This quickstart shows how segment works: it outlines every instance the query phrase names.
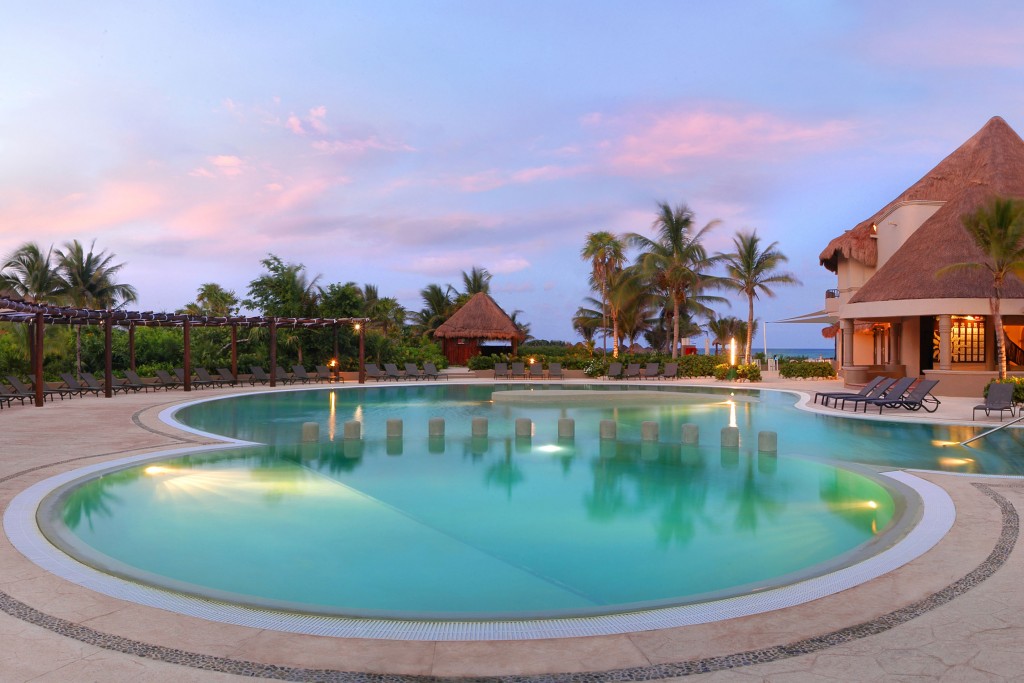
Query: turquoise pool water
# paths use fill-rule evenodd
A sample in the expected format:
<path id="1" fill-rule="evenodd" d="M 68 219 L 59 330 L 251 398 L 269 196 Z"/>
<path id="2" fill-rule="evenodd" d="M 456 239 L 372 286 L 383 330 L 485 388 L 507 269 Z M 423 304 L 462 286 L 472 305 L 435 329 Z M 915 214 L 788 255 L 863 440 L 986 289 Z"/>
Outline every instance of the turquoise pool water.
<path id="1" fill-rule="evenodd" d="M 745 442 L 754 442 L 760 429 L 779 432 L 779 452 L 872 465 L 981 474 L 1024 475 L 1024 441 L 1021 430 L 1006 429 L 964 448 L 943 447 L 937 444 L 959 443 L 991 427 L 982 428 L 858 420 L 809 413 L 794 408 L 795 397 L 785 392 L 696 388 L 688 392 L 699 396 L 690 404 L 600 406 L 593 403 L 553 405 L 491 403 L 491 392 L 531 389 L 530 384 L 426 386 L 376 386 L 360 389 L 307 391 L 253 395 L 198 404 L 178 411 L 174 418 L 194 428 L 229 437 L 269 444 L 298 443 L 303 421 L 319 422 L 321 441 L 340 439 L 344 421 L 361 420 L 364 436 L 371 439 L 384 436 L 386 419 L 403 417 L 406 441 L 426 438 L 428 418 L 442 415 L 447 421 L 447 436 L 456 444 L 469 434 L 472 417 L 488 417 L 491 436 L 512 436 L 516 417 L 533 419 L 536 441 L 550 441 L 556 437 L 558 417 L 575 418 L 577 437 L 596 437 L 599 420 L 614 419 L 623 440 L 639 440 L 641 421 L 658 421 L 662 441 L 678 441 L 680 425 L 689 422 L 700 426 L 702 444 L 718 445 L 720 428 L 735 421 Z M 573 388 L 617 392 L 640 390 L 680 394 L 680 388 L 597 383 Z M 757 400 L 727 405 L 730 394 Z M 533 385 L 536 392 L 564 388 L 558 385 Z M 708 395 L 721 397 L 720 401 L 699 398 Z"/>
<path id="2" fill-rule="evenodd" d="M 369 440 L 356 452 L 340 443 L 238 448 L 146 464 L 104 475 L 66 492 L 55 501 L 56 542 L 71 553 L 106 571 L 163 587 L 248 604 L 307 612 L 445 619 L 513 617 L 606 613 L 741 594 L 820 573 L 863 556 L 890 526 L 896 506 L 892 493 L 868 477 L 813 461 L 716 448 L 622 443 L 602 446 L 585 439 L 572 446 L 491 437 L 486 443 L 454 442 L 433 451 L 412 438 L 399 453 L 384 442 Z"/>

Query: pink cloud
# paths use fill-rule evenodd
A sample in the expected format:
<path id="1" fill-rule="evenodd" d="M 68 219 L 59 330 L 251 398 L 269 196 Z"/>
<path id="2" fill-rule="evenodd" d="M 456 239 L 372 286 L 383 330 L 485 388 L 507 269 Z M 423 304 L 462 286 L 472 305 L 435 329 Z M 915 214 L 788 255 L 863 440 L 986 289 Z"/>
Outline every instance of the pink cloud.
<path id="1" fill-rule="evenodd" d="M 326 106 L 320 105 L 309 110 L 309 121 L 314 130 L 322 134 L 326 134 L 328 131 L 325 121 L 327 113 Z"/>
<path id="2" fill-rule="evenodd" d="M 568 166 L 547 165 L 538 167 L 528 168 L 510 172 L 492 169 L 460 178 L 456 183 L 463 192 L 481 192 L 493 190 L 504 186 L 562 179 L 569 178 L 583 174 L 589 170 L 584 166 Z"/>
<path id="3" fill-rule="evenodd" d="M 847 122 L 830 121 L 809 125 L 784 120 L 769 114 L 757 113 L 738 115 L 716 113 L 704 110 L 663 113 L 616 121 L 610 125 L 621 130 L 618 136 L 610 138 L 605 146 L 607 164 L 621 172 L 646 171 L 660 173 L 672 173 L 687 162 L 697 159 L 729 157 L 733 159 L 760 156 L 770 147 L 804 150 L 830 147 L 848 137 L 851 127 Z"/>
<path id="4" fill-rule="evenodd" d="M 292 114 L 287 118 L 286 127 L 294 133 L 298 135 L 305 135 L 305 131 L 302 122 L 296 115 Z"/>

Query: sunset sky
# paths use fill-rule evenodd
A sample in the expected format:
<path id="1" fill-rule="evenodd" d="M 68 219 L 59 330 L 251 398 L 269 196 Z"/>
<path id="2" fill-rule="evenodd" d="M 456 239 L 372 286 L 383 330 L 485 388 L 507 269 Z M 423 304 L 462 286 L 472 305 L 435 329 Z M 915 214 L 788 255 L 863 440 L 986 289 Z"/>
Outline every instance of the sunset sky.
<path id="1" fill-rule="evenodd" d="M 998 114 L 1024 133 L 1024 5 L 1011 2 L 575 2 L 103 2 L 90 2 L 20 2 L 5 6 L 0 33 L 0 257 L 31 239 L 49 247 L 77 237 L 128 262 L 121 276 L 140 290 L 139 310 L 175 310 L 193 299 L 201 283 L 214 281 L 243 295 L 268 252 L 305 266 L 323 282 L 372 283 L 413 311 L 422 307 L 418 291 L 430 282 L 460 284 L 460 273 L 480 265 L 493 272 L 492 295 L 508 311 L 520 308 L 538 338 L 576 340 L 569 319 L 588 293 L 588 265 L 578 257 L 587 232 L 649 232 L 658 200 L 690 205 L 700 225 L 721 219 L 707 246 L 726 251 L 736 230 L 755 228 L 765 241 L 777 241 L 803 283 L 757 305 L 758 318 L 770 321 L 818 310 L 835 279 L 816 259 L 828 240 L 873 214 Z M 816 325 L 768 325 L 769 347 L 830 347 Z M 729 293 L 733 306 L 720 313 L 745 318 L 745 301 Z"/>

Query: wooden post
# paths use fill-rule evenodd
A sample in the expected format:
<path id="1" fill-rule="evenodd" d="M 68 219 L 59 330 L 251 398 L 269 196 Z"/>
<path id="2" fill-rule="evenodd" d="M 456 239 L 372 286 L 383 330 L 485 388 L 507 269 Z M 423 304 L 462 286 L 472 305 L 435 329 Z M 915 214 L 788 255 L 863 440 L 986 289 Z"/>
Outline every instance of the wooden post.
<path id="1" fill-rule="evenodd" d="M 237 342 L 237 325 L 233 324 L 231 326 L 231 371 L 233 376 L 236 381 L 238 380 L 238 365 Z"/>
<path id="2" fill-rule="evenodd" d="M 358 384 L 365 384 L 366 379 L 365 362 L 365 324 L 359 322 L 359 361 Z"/>
<path id="3" fill-rule="evenodd" d="M 135 324 L 130 322 L 129 327 L 129 368 L 132 372 L 136 372 L 135 336 Z"/>
<path id="4" fill-rule="evenodd" d="M 190 337 L 190 329 L 191 325 L 189 319 L 183 320 L 183 339 L 184 353 L 183 366 L 184 364 L 183 373 L 184 391 L 190 392 L 192 387 L 191 377 L 192 371 L 191 360 Z"/>
<path id="5" fill-rule="evenodd" d="M 35 389 L 35 403 L 36 407 L 42 407 L 44 402 L 43 351 L 44 325 L 43 313 L 40 311 L 35 314 L 34 334 L 34 338 L 32 346 L 34 350 L 33 358 L 35 379 L 34 385 Z"/>
<path id="6" fill-rule="evenodd" d="M 269 386 L 272 388 L 276 387 L 277 344 L 277 338 L 276 319 L 271 319 L 269 324 L 270 340 L 270 361 L 269 376 L 270 374 Z"/>
<path id="7" fill-rule="evenodd" d="M 104 322 L 104 394 L 106 398 L 111 398 L 113 394 L 112 355 L 112 318 L 111 311 L 107 310 Z"/>

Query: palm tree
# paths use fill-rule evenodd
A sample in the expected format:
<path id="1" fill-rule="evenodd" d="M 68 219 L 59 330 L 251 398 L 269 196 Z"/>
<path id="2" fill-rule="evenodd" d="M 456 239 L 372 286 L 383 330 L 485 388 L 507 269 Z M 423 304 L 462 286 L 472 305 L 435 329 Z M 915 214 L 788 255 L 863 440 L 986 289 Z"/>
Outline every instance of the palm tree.
<path id="1" fill-rule="evenodd" d="M 710 319 L 706 327 L 712 338 L 712 343 L 716 348 L 716 354 L 717 356 L 719 346 L 724 346 L 730 343 L 730 339 L 739 339 L 742 344 L 746 336 L 746 323 L 733 316 Z"/>
<path id="2" fill-rule="evenodd" d="M 195 302 L 187 304 L 181 312 L 193 315 L 217 317 L 228 317 L 234 315 L 238 309 L 239 301 L 234 291 L 225 289 L 217 283 L 203 283 L 198 290 Z"/>
<path id="3" fill-rule="evenodd" d="M 462 271 L 462 277 L 464 289 L 462 293 L 467 299 L 478 293 L 489 293 L 490 282 L 493 277 L 486 268 L 474 266 L 469 273 Z"/>
<path id="4" fill-rule="evenodd" d="M 424 303 L 424 308 L 412 316 L 414 323 L 419 327 L 422 334 L 429 335 L 446 320 L 453 313 L 454 303 L 452 296 L 452 288 L 443 289 L 440 285 L 433 283 L 423 288 L 420 292 L 421 297 Z"/>
<path id="5" fill-rule="evenodd" d="M 590 345 L 593 344 L 596 331 L 603 326 L 603 317 L 600 311 L 581 306 L 577 310 L 572 320 L 573 329 Z M 600 307 L 601 303 L 588 297 L 588 302 L 592 301 L 596 306 Z"/>
<path id="6" fill-rule="evenodd" d="M 986 269 L 992 277 L 993 293 L 989 300 L 994 327 L 998 366 L 998 376 L 1000 380 L 1006 379 L 1006 354 L 1003 324 L 1000 309 L 1002 290 L 1007 277 L 1012 275 L 1024 280 L 1024 201 L 996 196 L 986 205 L 979 207 L 975 212 L 962 217 L 963 226 L 984 255 L 984 261 L 955 263 L 939 269 L 936 276 L 945 276 L 958 270 L 971 269 Z"/>
<path id="7" fill-rule="evenodd" d="M 79 240 L 73 240 L 64 244 L 64 249 L 55 252 L 60 275 L 59 294 L 77 308 L 91 308 L 112 309 L 137 300 L 137 293 L 132 285 L 116 282 L 115 276 L 124 267 L 125 263 L 112 263 L 116 255 L 105 251 L 95 252 L 95 239 L 90 245 L 87 252 Z M 81 373 L 81 326 L 76 326 L 76 372 Z"/>
<path id="8" fill-rule="evenodd" d="M 733 239 L 735 252 L 722 255 L 726 264 L 728 276 L 724 281 L 726 285 L 746 294 L 748 303 L 747 331 L 743 361 L 745 365 L 750 363 L 754 324 L 754 300 L 761 293 L 774 298 L 773 285 L 784 285 L 801 284 L 794 274 L 780 271 L 779 267 L 789 259 L 777 249 L 778 242 L 773 242 L 762 249 L 756 231 L 750 232 L 738 232 Z"/>
<path id="9" fill-rule="evenodd" d="M 521 341 L 525 342 L 533 339 L 531 332 L 531 323 L 519 319 L 519 316 L 525 312 L 519 309 L 514 309 L 509 315 L 509 317 L 515 325 L 519 333 Z"/>
<path id="10" fill-rule="evenodd" d="M 677 358 L 679 349 L 681 312 L 688 307 L 698 310 L 695 304 L 701 304 L 697 296 L 704 288 L 717 284 L 718 279 L 706 273 L 719 260 L 719 256 L 709 256 L 702 243 L 706 234 L 717 225 L 719 221 L 712 221 L 695 233 L 693 227 L 694 213 L 683 203 L 673 208 L 666 202 L 660 202 L 658 214 L 652 225 L 658 236 L 654 240 L 634 232 L 627 236 L 631 244 L 641 250 L 637 263 L 651 285 L 665 292 L 672 304 L 673 332 L 671 358 Z"/>
<path id="11" fill-rule="evenodd" d="M 604 348 L 607 348 L 607 337 L 609 309 L 609 280 L 615 272 L 621 269 L 625 262 L 625 246 L 622 239 L 607 231 L 598 231 L 587 235 L 585 244 L 581 251 L 581 259 L 591 261 L 591 271 L 590 280 L 592 287 L 598 291 L 601 297 L 601 308 L 604 321 L 602 326 L 605 331 Z"/>
<path id="12" fill-rule="evenodd" d="M 611 328 L 613 340 L 613 359 L 619 356 L 620 339 L 623 335 L 619 325 L 624 313 L 636 305 L 637 298 L 645 295 L 643 284 L 638 270 L 631 267 L 629 268 L 610 271 L 607 278 L 607 308 L 611 323 Z"/>
<path id="13" fill-rule="evenodd" d="M 38 244 L 30 242 L 23 245 L 9 255 L 0 267 L 0 290 L 7 289 L 19 296 L 36 301 L 53 303 L 57 300 L 61 287 L 60 271 L 55 265 L 52 246 L 44 253 Z"/>

